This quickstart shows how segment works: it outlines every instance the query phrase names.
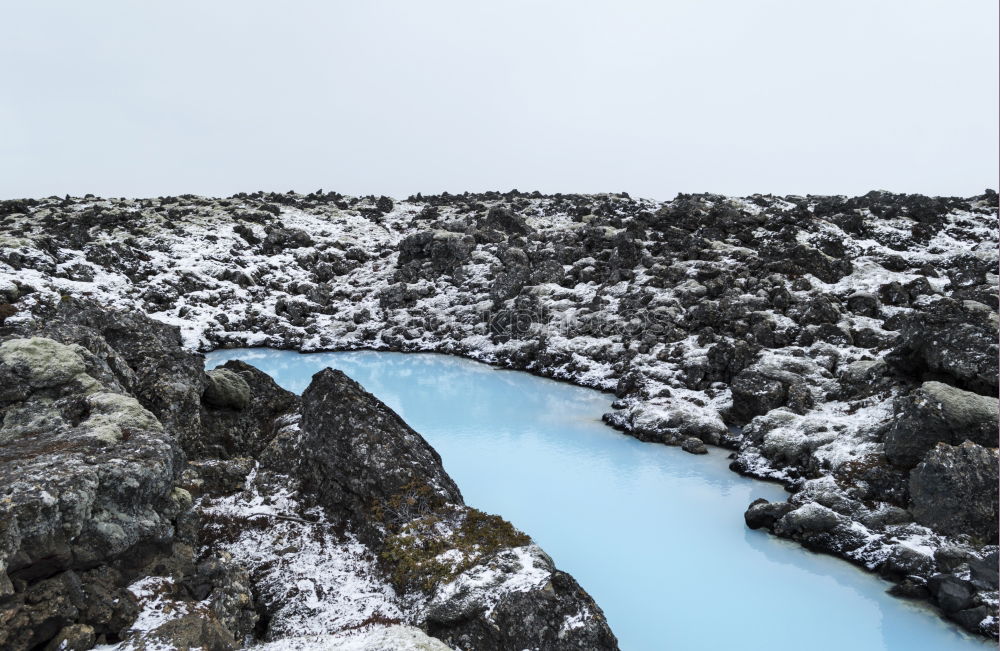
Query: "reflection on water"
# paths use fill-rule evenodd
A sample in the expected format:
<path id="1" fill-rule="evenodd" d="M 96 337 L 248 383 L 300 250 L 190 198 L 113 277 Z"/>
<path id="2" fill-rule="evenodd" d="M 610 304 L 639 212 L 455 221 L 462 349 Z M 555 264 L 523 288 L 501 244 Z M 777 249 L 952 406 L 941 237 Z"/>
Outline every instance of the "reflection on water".
<path id="1" fill-rule="evenodd" d="M 754 498 L 784 499 L 781 487 L 742 478 L 727 470 L 726 452 L 714 449 L 707 458 L 690 456 L 676 448 L 641 443 L 606 427 L 599 420 L 612 399 L 598 392 L 442 355 L 368 352 L 303 354 L 255 349 L 219 351 L 208 356 L 209 368 L 237 357 L 263 369 L 289 390 L 303 392 L 314 373 L 328 366 L 341 369 L 399 413 L 436 448 L 469 504 L 504 516 L 535 539 L 597 599 L 625 650 L 698 649 L 918 650 L 984 649 L 985 642 L 966 636 L 923 609 L 884 594 L 888 584 L 837 559 L 811 553 L 795 545 L 745 528 L 741 513 Z"/>

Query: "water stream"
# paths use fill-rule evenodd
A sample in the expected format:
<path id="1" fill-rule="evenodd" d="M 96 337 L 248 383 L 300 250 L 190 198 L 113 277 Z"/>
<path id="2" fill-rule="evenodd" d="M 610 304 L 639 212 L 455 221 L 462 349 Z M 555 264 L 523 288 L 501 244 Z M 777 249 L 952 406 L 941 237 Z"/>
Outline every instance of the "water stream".
<path id="1" fill-rule="evenodd" d="M 230 359 L 242 359 L 267 372 L 286 388 L 301 394 L 315 372 L 327 366 L 342 370 L 400 414 L 435 447 L 470 505 L 502 515 L 531 536 L 598 601 L 625 651 L 675 649 L 687 651 L 728 649 L 887 650 L 984 650 L 989 643 L 964 634 L 921 606 L 884 594 L 889 584 L 840 560 L 810 552 L 794 544 L 745 528 L 742 513 L 754 498 L 785 499 L 781 487 L 743 478 L 728 470 L 727 453 L 719 448 L 700 458 L 666 446 L 642 443 L 604 426 L 599 417 L 610 408 L 610 395 L 444 355 L 373 352 L 301 354 L 289 351 L 248 349 L 218 351 L 207 356 L 209 369 Z"/>

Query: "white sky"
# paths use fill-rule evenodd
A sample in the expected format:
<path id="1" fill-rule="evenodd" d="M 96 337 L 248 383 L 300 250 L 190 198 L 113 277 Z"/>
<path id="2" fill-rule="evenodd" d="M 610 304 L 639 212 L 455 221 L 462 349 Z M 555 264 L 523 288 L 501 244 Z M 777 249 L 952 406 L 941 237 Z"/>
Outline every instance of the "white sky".
<path id="1" fill-rule="evenodd" d="M 143 196 L 185 193 L 220 195 L 257 190 L 335 190 L 349 194 L 407 194 L 514 188 L 550 192 L 629 191 L 632 195 L 666 199 L 680 192 L 857 194 L 873 189 L 971 196 L 998 184 L 998 101 L 998 4 L 996 0 L 689 0 L 319 1 L 70 2 L 0 0 L 0 198 L 92 193 L 110 196 Z"/>

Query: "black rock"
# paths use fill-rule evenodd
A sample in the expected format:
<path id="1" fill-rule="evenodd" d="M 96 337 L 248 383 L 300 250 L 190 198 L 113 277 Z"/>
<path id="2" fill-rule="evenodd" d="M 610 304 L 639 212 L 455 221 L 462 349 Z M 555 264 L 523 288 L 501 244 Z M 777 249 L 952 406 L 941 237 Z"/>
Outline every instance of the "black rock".
<path id="1" fill-rule="evenodd" d="M 976 590 L 971 583 L 955 575 L 949 574 L 938 574 L 930 577 L 926 586 L 937 604 L 947 613 L 952 613 L 966 609 L 972 606 Z"/>
<path id="2" fill-rule="evenodd" d="M 769 529 L 773 527 L 776 521 L 792 510 L 793 506 L 787 502 L 768 502 L 766 499 L 760 498 L 750 504 L 744 515 L 746 525 L 751 529 L 765 528 Z"/>
<path id="3" fill-rule="evenodd" d="M 995 397 L 998 392 L 998 323 L 996 313 L 985 305 L 968 301 L 964 302 L 941 298 L 921 310 L 900 318 L 900 341 L 886 360 L 903 373 L 923 379 L 943 379 L 961 388 Z"/>
<path id="4" fill-rule="evenodd" d="M 996 544 L 998 535 L 998 461 L 997 448 L 985 448 L 969 441 L 957 446 L 938 444 L 910 474 L 910 510 L 917 521 L 941 533 L 949 535 L 969 534 L 982 542 Z"/>
<path id="5" fill-rule="evenodd" d="M 885 437 L 885 453 L 890 462 L 902 468 L 910 468 L 917 464 L 927 452 L 940 442 L 957 445 L 967 440 L 986 446 L 996 447 L 998 435 L 998 412 L 1000 405 L 998 399 L 969 392 L 938 382 L 925 382 L 915 391 L 896 400 L 894 420 Z"/>
<path id="6" fill-rule="evenodd" d="M 411 491 L 428 503 L 462 503 L 461 492 L 442 468 L 440 455 L 394 412 L 340 371 L 326 369 L 316 374 L 302 396 L 301 447 L 311 452 L 303 456 L 298 473 L 303 482 L 303 488 L 314 495 L 329 511 L 340 514 L 366 529 L 366 533 L 377 536 L 377 523 L 373 522 L 373 511 L 394 497 Z M 383 513 L 386 524 L 397 524 L 417 514 L 422 506 L 413 505 L 414 513 Z"/>

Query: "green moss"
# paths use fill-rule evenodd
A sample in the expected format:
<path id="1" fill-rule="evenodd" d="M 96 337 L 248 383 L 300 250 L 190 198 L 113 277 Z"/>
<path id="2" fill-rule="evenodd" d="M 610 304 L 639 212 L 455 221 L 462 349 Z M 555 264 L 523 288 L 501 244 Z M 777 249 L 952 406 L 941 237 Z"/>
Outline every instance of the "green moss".
<path id="1" fill-rule="evenodd" d="M 32 388 L 43 388 L 64 384 L 85 373 L 84 358 L 79 354 L 77 346 L 68 346 L 44 337 L 33 337 L 25 339 L 15 339 L 9 340 L 0 345 L 0 363 L 14 368 L 27 382 Z"/>
<path id="2" fill-rule="evenodd" d="M 406 524 L 401 531 L 387 539 L 381 558 L 388 565 L 392 582 L 400 589 L 418 588 L 429 592 L 441 583 L 446 583 L 478 563 L 482 558 L 507 548 L 523 546 L 530 542 L 530 538 L 501 517 L 463 506 L 454 510 L 422 516 Z M 445 554 L 451 550 L 458 553 Z"/>
<path id="3" fill-rule="evenodd" d="M 126 395 L 108 392 L 100 392 L 89 395 L 86 401 L 90 409 L 90 416 L 80 425 L 86 434 L 108 443 L 115 443 L 129 438 L 133 431 L 162 431 L 162 426 L 152 413 L 147 410 L 135 399 Z"/>

